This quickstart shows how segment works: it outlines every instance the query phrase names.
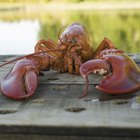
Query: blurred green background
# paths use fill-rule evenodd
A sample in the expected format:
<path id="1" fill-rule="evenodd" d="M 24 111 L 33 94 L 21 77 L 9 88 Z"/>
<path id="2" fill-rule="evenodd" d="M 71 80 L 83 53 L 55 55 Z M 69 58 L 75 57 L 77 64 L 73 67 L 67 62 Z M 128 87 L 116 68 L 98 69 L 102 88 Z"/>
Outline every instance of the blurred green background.
<path id="1" fill-rule="evenodd" d="M 57 42 L 58 31 L 62 26 L 66 26 L 74 22 L 79 22 L 85 25 L 89 33 L 90 37 L 92 41 L 92 47 L 96 48 L 101 41 L 106 37 L 110 38 L 118 48 L 122 49 L 129 53 L 140 53 L 140 0 L 105 0 L 107 1 L 99 0 L 71 0 L 69 3 L 69 0 L 16 0 L 0 0 L 0 54 L 20 54 L 31 53 L 34 51 L 34 47 L 37 41 L 42 38 L 51 39 Z"/>

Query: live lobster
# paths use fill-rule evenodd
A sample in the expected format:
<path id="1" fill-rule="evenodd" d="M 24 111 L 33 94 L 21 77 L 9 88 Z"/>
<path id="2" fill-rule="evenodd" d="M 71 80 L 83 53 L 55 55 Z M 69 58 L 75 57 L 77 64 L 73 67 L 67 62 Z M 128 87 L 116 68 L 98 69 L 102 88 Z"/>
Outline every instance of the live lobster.
<path id="1" fill-rule="evenodd" d="M 130 57 L 122 50 L 117 49 L 114 45 L 109 39 L 105 38 L 100 44 L 94 52 L 92 49 L 88 34 L 84 26 L 79 23 L 73 23 L 67 27 L 61 35 L 58 35 L 58 42 L 56 43 L 51 40 L 45 40 L 43 39 L 38 42 L 35 47 L 35 53 L 17 59 L 15 60 L 19 60 L 8 74 L 4 78 L 1 83 L 1 90 L 3 94 L 10 98 L 20 100 L 32 96 L 35 92 L 38 82 L 38 76 L 41 70 L 47 69 L 47 70 L 51 69 L 56 70 L 60 72 L 68 72 L 72 74 L 79 74 L 79 70 L 82 76 L 86 82 L 86 86 L 82 97 L 86 96 L 89 84 L 88 75 L 90 73 L 98 73 L 103 75 L 107 75 L 99 84 L 96 88 L 106 93 L 113 94 L 121 94 L 125 93 L 126 94 L 131 93 L 140 89 L 140 69 Z M 2 65 L 1 66 L 8 64 L 9 62 Z"/>

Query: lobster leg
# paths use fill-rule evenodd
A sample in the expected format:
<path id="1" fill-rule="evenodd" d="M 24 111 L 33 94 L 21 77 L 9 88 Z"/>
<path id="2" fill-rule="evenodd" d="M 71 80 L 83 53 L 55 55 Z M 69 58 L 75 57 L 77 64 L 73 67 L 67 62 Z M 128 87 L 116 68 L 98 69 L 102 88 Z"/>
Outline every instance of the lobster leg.
<path id="1" fill-rule="evenodd" d="M 75 73 L 73 74 L 79 74 L 79 70 L 81 65 L 81 63 L 80 63 L 74 59 L 75 63 L 74 61 L 75 65 L 75 68 L 74 66 L 75 70 Z M 80 58 L 79 57 L 79 59 L 80 59 Z"/>
<path id="2" fill-rule="evenodd" d="M 67 65 L 69 73 L 73 74 L 74 71 L 73 66 L 73 58 L 70 56 L 68 56 L 66 60 L 67 61 Z"/>
<path id="3" fill-rule="evenodd" d="M 48 40 L 42 39 L 40 40 L 39 40 L 35 46 L 35 52 L 44 51 L 46 51 L 47 47 L 49 49 L 53 49 L 54 48 L 55 50 L 56 46 L 56 43 L 51 40 Z"/>
<path id="4" fill-rule="evenodd" d="M 79 74 L 79 72 L 80 66 L 81 66 L 83 61 L 82 61 L 81 57 L 76 54 L 77 53 L 72 53 L 74 64 L 74 74 Z"/>
<path id="5" fill-rule="evenodd" d="M 64 58 L 63 49 L 65 49 L 65 45 L 61 46 L 61 47 L 58 45 L 53 41 L 49 39 L 49 40 L 42 39 L 38 41 L 35 47 L 35 52 L 48 52 L 46 53 L 56 58 L 58 59 L 54 61 L 54 59 L 52 59 L 50 60 L 50 64 L 53 70 L 55 70 L 61 72 L 65 72 L 64 67 Z"/>
<path id="6" fill-rule="evenodd" d="M 75 53 L 69 53 L 69 55 L 68 53 L 66 57 L 65 55 L 64 62 L 64 67 L 65 71 L 67 71 L 72 74 L 79 74 L 79 69 L 82 64 L 82 61 L 80 56 L 76 56 L 78 55 Z"/>
<path id="7" fill-rule="evenodd" d="M 56 50 L 57 44 L 55 42 L 49 39 L 48 40 L 42 39 L 40 40 L 39 40 L 35 46 L 35 51 L 36 53 L 41 52 L 43 52 L 48 51 L 48 55 L 49 53 L 50 55 L 58 58 L 61 59 L 62 55 L 62 53 L 58 47 Z M 56 51 L 57 50 L 59 51 Z"/>
<path id="8" fill-rule="evenodd" d="M 106 49 L 111 49 L 115 48 L 115 46 L 109 39 L 105 37 L 103 41 L 101 42 L 97 48 L 94 53 L 95 58 L 96 57 L 98 53 Z"/>

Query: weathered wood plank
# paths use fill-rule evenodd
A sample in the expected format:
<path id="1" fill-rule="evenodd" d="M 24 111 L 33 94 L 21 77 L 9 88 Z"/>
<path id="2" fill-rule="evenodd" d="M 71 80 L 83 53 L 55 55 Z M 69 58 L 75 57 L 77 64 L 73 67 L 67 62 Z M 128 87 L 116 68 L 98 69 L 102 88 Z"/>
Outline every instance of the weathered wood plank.
<path id="1" fill-rule="evenodd" d="M 101 92 L 95 89 L 95 86 L 99 81 L 101 77 L 95 75 L 91 75 L 90 78 L 91 83 L 89 89 L 88 96 L 82 99 L 77 98 L 81 95 L 84 88 L 84 81 L 81 76 L 71 75 L 66 73 L 64 74 L 52 71 L 45 72 L 45 77 L 39 77 L 39 84 L 34 96 L 28 99 L 21 101 L 14 101 L 4 97 L 1 93 L 0 98 L 0 138 L 7 139 L 8 136 L 16 140 L 20 137 L 22 139 L 26 137 L 27 140 L 32 138 L 33 139 L 54 139 L 56 140 L 60 138 L 61 140 L 66 139 L 70 139 L 74 140 L 78 138 L 78 139 L 83 140 L 86 136 L 86 139 L 101 139 L 103 140 L 115 138 L 117 140 L 122 138 L 128 140 L 133 139 L 133 137 L 140 138 L 140 110 L 140 91 L 133 94 L 125 95 L 119 95 L 113 96 L 101 93 Z M 1 68 L 0 69 L 0 82 L 3 77 L 11 68 L 13 64 L 10 64 Z"/>
<path id="2" fill-rule="evenodd" d="M 12 134 L 8 135 L 10 134 L 6 135 L 8 134 L 4 135 L 0 135 L 0 139 L 3 140 L 9 140 L 10 137 L 10 140 L 25 140 L 25 136 L 26 138 L 26 140 L 125 140 L 123 139 L 128 140 L 133 140 L 131 139 L 139 140 L 139 138 L 137 137 L 133 138 L 135 137 L 132 138 L 128 137 L 123 138 L 121 137 L 102 137 L 98 136 L 100 137 L 96 136 L 95 137 L 87 136 L 64 136 L 56 135 L 58 136 L 44 135 L 29 135 L 17 134 L 19 135 Z"/>

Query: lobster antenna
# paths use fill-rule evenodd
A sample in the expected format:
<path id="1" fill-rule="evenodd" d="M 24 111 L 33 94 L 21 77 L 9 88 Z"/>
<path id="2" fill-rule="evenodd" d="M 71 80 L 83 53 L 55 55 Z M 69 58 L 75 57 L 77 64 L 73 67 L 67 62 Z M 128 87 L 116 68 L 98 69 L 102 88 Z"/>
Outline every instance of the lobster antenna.
<path id="1" fill-rule="evenodd" d="M 37 52 L 25 55 L 14 59 L 10 61 L 4 63 L 0 65 L 0 67 L 4 66 L 11 63 L 22 59 L 26 57 L 28 57 L 42 53 L 44 53 L 56 51 L 60 51 L 60 49 L 52 49 L 54 50 L 50 50 L 41 52 Z M 56 59 L 54 56 L 47 54 L 48 56 L 54 59 Z"/>
<path id="2" fill-rule="evenodd" d="M 59 29 L 58 36 L 58 40 L 60 40 L 60 42 L 66 45 L 67 45 L 67 44 L 63 42 L 60 38 L 60 34 L 62 30 L 63 29 L 67 26 L 63 26 Z"/>

